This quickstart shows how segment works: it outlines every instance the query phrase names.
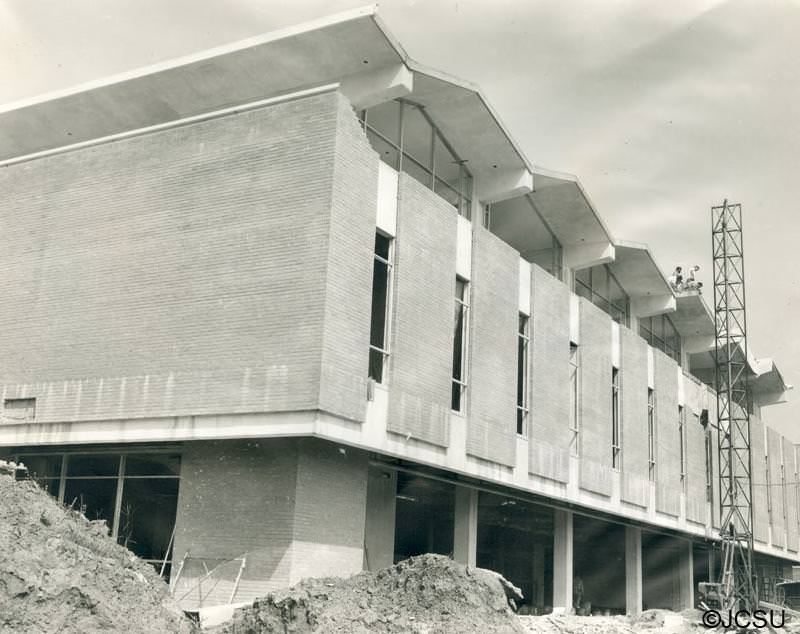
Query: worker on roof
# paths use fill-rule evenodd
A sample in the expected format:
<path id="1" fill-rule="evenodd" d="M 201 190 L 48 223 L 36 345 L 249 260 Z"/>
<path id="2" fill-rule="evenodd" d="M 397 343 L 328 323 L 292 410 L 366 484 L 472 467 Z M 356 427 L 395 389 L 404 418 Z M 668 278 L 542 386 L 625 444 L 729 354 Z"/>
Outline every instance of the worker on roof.
<path id="1" fill-rule="evenodd" d="M 674 291 L 679 292 L 683 290 L 683 279 L 682 266 L 678 265 L 668 279 L 670 285 Z"/>

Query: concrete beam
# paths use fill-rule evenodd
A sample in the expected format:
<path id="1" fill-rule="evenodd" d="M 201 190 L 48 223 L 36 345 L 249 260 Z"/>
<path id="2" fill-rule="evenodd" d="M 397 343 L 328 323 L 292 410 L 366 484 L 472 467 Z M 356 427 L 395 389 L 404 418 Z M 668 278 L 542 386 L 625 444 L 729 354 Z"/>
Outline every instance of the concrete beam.
<path id="1" fill-rule="evenodd" d="M 564 246 L 563 255 L 564 265 L 569 268 L 577 270 L 582 269 L 601 264 L 613 262 L 615 258 L 615 247 L 609 242 L 599 242 L 583 243 Z"/>
<path id="2" fill-rule="evenodd" d="M 454 539 L 453 556 L 455 561 L 472 567 L 476 567 L 477 546 L 478 490 L 460 486 L 456 486 L 455 495 Z"/>
<path id="3" fill-rule="evenodd" d="M 666 313 L 675 312 L 677 307 L 677 301 L 674 295 L 670 294 L 661 294 L 655 295 L 631 296 L 630 301 L 631 313 L 638 318 L 645 318 Z"/>
<path id="4" fill-rule="evenodd" d="M 491 204 L 530 193 L 533 189 L 533 174 L 526 169 L 510 169 L 493 172 L 490 177 L 484 177 L 476 180 L 476 190 L 477 198 L 483 203 Z"/>
<path id="5" fill-rule="evenodd" d="M 340 89 L 354 107 L 359 110 L 375 106 L 397 98 L 406 96 L 413 91 L 413 73 L 403 64 L 396 64 L 368 72 L 358 73 L 344 78 L 341 82 Z"/>
<path id="6" fill-rule="evenodd" d="M 553 603 L 554 613 L 564 613 L 569 614 L 573 612 L 573 513 L 570 511 L 555 509 L 554 514 L 553 574 Z"/>
<path id="7" fill-rule="evenodd" d="M 635 616 L 641 614 L 643 599 L 642 574 L 642 532 L 640 527 L 625 526 L 625 562 L 626 584 L 626 614 Z"/>

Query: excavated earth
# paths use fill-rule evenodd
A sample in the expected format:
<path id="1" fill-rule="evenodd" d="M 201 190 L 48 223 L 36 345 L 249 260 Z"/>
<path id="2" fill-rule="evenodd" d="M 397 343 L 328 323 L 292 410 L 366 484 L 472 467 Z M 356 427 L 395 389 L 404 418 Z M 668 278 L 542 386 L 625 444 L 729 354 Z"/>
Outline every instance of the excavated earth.
<path id="1" fill-rule="evenodd" d="M 232 621 L 218 630 L 220 634 L 302 633 L 331 634 L 502 634 L 525 633 L 523 627 L 509 606 L 502 577 L 489 571 L 466 567 L 440 555 L 421 555 L 376 572 L 364 572 L 347 579 L 321 579 L 305 580 L 288 590 L 271 593 L 251 606 L 238 610 Z"/>
<path id="2" fill-rule="evenodd" d="M 56 633 L 77 634 L 100 632 L 154 633 L 159 632 L 190 633 L 195 627 L 171 601 L 166 585 L 150 565 L 140 560 L 110 537 L 104 522 L 91 522 L 78 512 L 64 508 L 32 481 L 16 481 L 9 474 L 8 465 L 0 462 L 0 633 Z"/>

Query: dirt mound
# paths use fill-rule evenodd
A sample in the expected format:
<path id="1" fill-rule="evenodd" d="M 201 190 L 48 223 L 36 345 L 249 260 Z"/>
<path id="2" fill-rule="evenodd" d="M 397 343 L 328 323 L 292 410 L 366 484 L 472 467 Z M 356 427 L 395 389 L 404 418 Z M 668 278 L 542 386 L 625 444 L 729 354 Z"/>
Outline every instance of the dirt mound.
<path id="1" fill-rule="evenodd" d="M 520 633 L 524 631 L 508 604 L 504 588 L 498 575 L 489 571 L 465 567 L 445 557 L 436 555 L 421 555 L 374 573 L 364 572 L 348 579 L 306 579 L 288 590 L 272 593 L 252 606 L 238 610 L 232 622 L 218 630 L 225 634 L 257 634 L 275 632 L 330 634 L 360 634 L 364 633 L 393 634 L 497 634 Z"/>
<path id="2" fill-rule="evenodd" d="M 79 513 L 63 508 L 33 482 L 15 480 L 7 473 L 7 464 L 0 467 L 0 521 L 0 633 L 35 632 L 77 633 L 123 631 L 132 633 L 175 632 L 191 632 L 194 628 L 169 598 L 166 586 L 150 565 L 143 562 L 108 536 L 104 522 L 91 522 Z"/>

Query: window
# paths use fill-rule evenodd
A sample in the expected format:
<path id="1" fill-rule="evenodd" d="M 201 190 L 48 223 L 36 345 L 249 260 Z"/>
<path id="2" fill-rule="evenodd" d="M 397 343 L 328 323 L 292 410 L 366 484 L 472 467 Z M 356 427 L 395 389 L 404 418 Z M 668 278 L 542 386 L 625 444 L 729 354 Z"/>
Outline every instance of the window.
<path id="1" fill-rule="evenodd" d="M 36 398 L 11 398 L 4 400 L 2 417 L 7 421 L 18 422 L 28 422 L 35 420 L 35 414 Z"/>
<path id="2" fill-rule="evenodd" d="M 622 450 L 621 441 L 620 416 L 620 386 L 619 369 L 612 367 L 612 386 L 611 390 L 612 404 L 612 468 L 619 470 L 621 467 L 621 454 Z"/>
<path id="3" fill-rule="evenodd" d="M 648 407 L 647 416 L 648 444 L 648 470 L 649 480 L 654 482 L 657 476 L 656 445 L 655 410 L 655 393 L 653 389 L 648 388 Z"/>
<path id="4" fill-rule="evenodd" d="M 780 447 L 781 451 L 780 456 L 781 461 L 780 466 L 781 489 L 782 499 L 783 523 L 784 527 L 788 527 L 787 518 L 787 501 L 786 488 L 785 465 L 783 457 L 783 444 L 785 439 L 781 436 L 780 441 Z"/>
<path id="5" fill-rule="evenodd" d="M 469 308 L 469 286 L 468 282 L 457 276 L 455 290 L 454 319 L 453 361 L 451 408 L 455 411 L 462 411 L 464 394 L 467 386 L 467 343 Z"/>
<path id="6" fill-rule="evenodd" d="M 604 264 L 585 269 L 581 269 L 575 272 L 575 293 L 587 299 L 611 316 L 614 321 L 627 326 L 629 322 L 629 298 L 616 279 L 607 265 Z"/>
<path id="7" fill-rule="evenodd" d="M 369 377 L 379 383 L 383 383 L 388 352 L 388 340 L 389 308 L 391 289 L 393 242 L 391 238 L 376 232 L 373 271 L 370 336 L 369 357 Z"/>
<path id="8" fill-rule="evenodd" d="M 713 451 L 712 434 L 710 429 L 706 429 L 705 434 L 705 445 L 706 467 L 705 473 L 706 477 L 706 501 L 713 504 Z M 707 418 L 707 410 L 704 411 Z"/>
<path id="9" fill-rule="evenodd" d="M 660 315 L 652 317 L 639 319 L 639 333 L 647 342 L 651 346 L 664 352 L 679 364 L 681 363 L 681 355 L 680 336 L 667 315 Z"/>
<path id="10" fill-rule="evenodd" d="M 571 434 L 570 449 L 571 455 L 575 456 L 579 455 L 579 369 L 578 346 L 570 342 L 569 365 L 570 363 L 570 426 Z"/>
<path id="11" fill-rule="evenodd" d="M 472 176 L 462 159 L 457 155 L 422 106 L 405 100 L 396 100 L 370 108 L 360 114 L 369 141 L 382 160 L 397 170 L 405 172 L 435 192 L 454 206 L 460 215 L 471 218 Z"/>
<path id="12" fill-rule="evenodd" d="M 768 517 L 770 524 L 773 524 L 773 509 L 772 490 L 770 474 L 770 457 L 767 453 L 765 456 L 766 485 L 767 495 Z"/>
<path id="13" fill-rule="evenodd" d="M 678 421 L 679 443 L 680 469 L 680 481 L 682 489 L 685 493 L 687 484 L 686 463 L 686 453 L 685 418 L 685 414 L 683 406 L 678 406 Z"/>
<path id="14" fill-rule="evenodd" d="M 171 564 L 172 535 L 176 517 L 180 470 L 180 455 L 169 453 L 135 453 L 119 454 L 99 453 L 95 454 L 58 454 L 18 455 L 15 459 L 27 466 L 27 474 L 19 471 L 17 477 L 34 479 L 59 501 L 82 512 L 91 520 L 106 520 L 111 536 L 168 577 Z"/>
<path id="15" fill-rule="evenodd" d="M 519 316 L 518 335 L 518 347 L 517 390 L 517 417 L 516 430 L 518 435 L 527 436 L 527 427 L 529 410 L 528 405 L 528 351 L 530 338 L 529 331 L 529 318 L 521 313 Z"/>

